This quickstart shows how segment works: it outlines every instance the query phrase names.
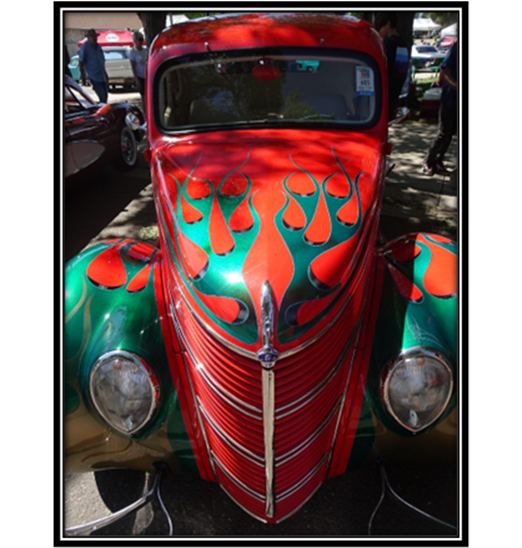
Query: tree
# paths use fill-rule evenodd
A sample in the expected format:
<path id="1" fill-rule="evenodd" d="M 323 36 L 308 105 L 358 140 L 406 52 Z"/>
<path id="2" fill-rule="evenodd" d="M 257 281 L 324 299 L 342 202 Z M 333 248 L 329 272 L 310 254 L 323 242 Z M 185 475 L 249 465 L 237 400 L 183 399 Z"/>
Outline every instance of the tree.
<path id="1" fill-rule="evenodd" d="M 407 44 L 409 51 L 413 43 L 413 20 L 416 12 L 411 11 L 397 11 L 397 30 L 399 34 Z M 374 25 L 379 12 L 353 12 L 352 14 L 357 17 L 369 22 L 370 24 Z"/>
<path id="2" fill-rule="evenodd" d="M 136 12 L 142 23 L 144 28 L 145 40 L 149 47 L 156 36 L 165 28 L 166 18 L 169 13 L 168 11 L 152 11 L 150 12 Z"/>
<path id="3" fill-rule="evenodd" d="M 430 18 L 436 23 L 442 26 L 442 27 L 446 27 L 454 23 L 458 22 L 458 12 L 430 12 L 422 14 L 426 17 Z"/>

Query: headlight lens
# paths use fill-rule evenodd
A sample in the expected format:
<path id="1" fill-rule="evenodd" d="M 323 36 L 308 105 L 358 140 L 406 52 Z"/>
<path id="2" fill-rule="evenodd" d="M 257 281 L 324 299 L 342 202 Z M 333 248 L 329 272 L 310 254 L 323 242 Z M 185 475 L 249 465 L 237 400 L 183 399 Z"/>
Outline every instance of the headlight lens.
<path id="1" fill-rule="evenodd" d="M 134 433 L 144 427 L 150 420 L 157 406 L 159 399 L 159 385 L 156 377 L 150 367 L 139 357 L 131 353 L 123 351 L 116 351 L 101 356 L 93 366 L 90 377 L 90 392 L 92 400 L 98 412 L 109 425 L 120 432 L 128 435 Z"/>
<path id="2" fill-rule="evenodd" d="M 417 348 L 402 355 L 385 370 L 382 382 L 382 394 L 386 407 L 393 417 L 405 428 L 413 432 L 418 432 L 427 427 L 438 419 L 444 411 L 451 397 L 453 386 L 453 377 L 451 369 L 440 354 L 424 349 Z"/>

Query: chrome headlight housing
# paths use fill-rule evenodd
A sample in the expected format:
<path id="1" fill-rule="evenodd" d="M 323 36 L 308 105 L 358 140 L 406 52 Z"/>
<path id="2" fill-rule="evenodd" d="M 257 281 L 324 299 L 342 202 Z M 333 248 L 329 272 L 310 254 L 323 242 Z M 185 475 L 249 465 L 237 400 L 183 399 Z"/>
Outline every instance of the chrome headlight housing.
<path id="1" fill-rule="evenodd" d="M 117 350 L 103 355 L 96 361 L 91 370 L 89 381 L 89 389 L 92 402 L 100 415 L 112 428 L 126 435 L 132 434 L 143 428 L 151 419 L 159 403 L 159 384 L 155 374 L 145 361 L 138 356 L 129 352 Z"/>
<path id="2" fill-rule="evenodd" d="M 453 387 L 453 376 L 452 371 L 446 359 L 439 352 L 419 347 L 405 351 L 385 368 L 381 381 L 381 395 L 387 410 L 401 426 L 410 431 L 416 433 L 426 428 L 435 422 L 444 412 L 451 398 Z"/>

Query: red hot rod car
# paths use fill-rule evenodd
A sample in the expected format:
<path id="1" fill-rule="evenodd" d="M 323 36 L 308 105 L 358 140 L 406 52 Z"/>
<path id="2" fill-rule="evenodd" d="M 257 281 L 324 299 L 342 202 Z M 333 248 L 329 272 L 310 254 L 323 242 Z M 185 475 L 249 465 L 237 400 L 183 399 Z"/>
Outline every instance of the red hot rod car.
<path id="1" fill-rule="evenodd" d="M 250 515 L 266 523 L 278 523 L 297 512 L 324 482 L 375 454 L 455 453 L 457 434 L 457 244 L 433 233 L 411 233 L 387 242 L 379 227 L 388 141 L 385 58 L 379 37 L 368 23 L 329 15 L 280 13 L 207 18 L 177 25 L 162 32 L 151 45 L 147 76 L 148 149 L 159 232 L 158 247 L 130 239 L 106 241 L 88 248 L 66 264 L 65 341 L 65 446 L 67 471 L 86 471 L 120 467 L 151 471 L 160 462 L 177 473 L 196 469 L 202 479 L 215 482 Z"/>

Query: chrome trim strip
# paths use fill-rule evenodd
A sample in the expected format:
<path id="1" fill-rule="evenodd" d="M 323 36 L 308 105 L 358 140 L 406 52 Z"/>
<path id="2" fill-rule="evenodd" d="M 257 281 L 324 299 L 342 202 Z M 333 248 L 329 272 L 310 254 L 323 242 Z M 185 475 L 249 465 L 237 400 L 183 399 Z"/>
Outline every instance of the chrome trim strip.
<path id="1" fill-rule="evenodd" d="M 252 517 L 257 520 L 267 525 L 268 521 L 255 514 L 246 508 L 239 502 L 233 496 L 222 484 L 218 484 L 221 488 L 230 499 L 245 512 Z"/>
<path id="2" fill-rule="evenodd" d="M 250 405 L 235 397 L 219 385 L 206 370 L 204 366 L 197 357 L 188 343 L 184 333 L 179 326 L 179 337 L 183 343 L 187 353 L 188 353 L 198 372 L 202 373 L 202 377 L 207 380 L 208 387 L 215 388 L 214 392 L 220 392 L 220 396 L 224 399 L 228 401 L 228 403 L 240 411 L 258 420 L 261 420 L 262 410 L 254 406 Z M 257 417 L 248 413 L 248 412 L 235 406 L 233 403 L 228 400 L 226 396 L 227 396 L 240 404 L 258 413 Z"/>
<path id="3" fill-rule="evenodd" d="M 114 350 L 102 354 L 91 367 L 89 375 L 89 394 L 91 401 L 102 419 L 112 428 L 124 435 L 129 436 L 137 432 L 145 427 L 149 423 L 157 408 L 156 389 L 151 380 L 151 375 L 158 377 L 150 365 L 142 358 L 136 354 L 125 350 Z M 94 394 L 93 381 L 95 375 L 99 368 L 107 362 L 116 358 L 120 358 L 131 362 L 137 366 L 145 373 L 149 380 L 149 384 L 151 399 L 151 403 L 144 420 L 136 427 L 131 430 L 123 430 L 114 424 L 105 414 Z"/>
<path id="4" fill-rule="evenodd" d="M 321 425 L 306 439 L 297 446 L 288 451 L 284 454 L 276 457 L 276 467 L 282 465 L 292 459 L 312 444 L 329 425 L 339 408 L 341 403 L 341 398 L 340 396 L 328 415 Z"/>
<path id="5" fill-rule="evenodd" d="M 221 470 L 236 486 L 244 491 L 261 502 L 265 502 L 265 498 L 263 495 L 256 492 L 247 486 L 242 482 L 235 477 L 231 472 L 227 470 L 214 453 L 212 453 L 212 457 Z M 237 499 L 232 497 L 234 501 Z"/>
<path id="6" fill-rule="evenodd" d="M 350 385 L 351 378 L 355 359 L 357 352 L 357 347 L 362 331 L 362 320 L 359 320 L 354 331 L 357 333 L 357 337 L 353 346 L 353 352 L 348 374 L 345 386 L 342 397 L 342 401 L 340 406 L 338 415 L 337 422 L 332 440 L 332 444 L 330 450 L 327 469 L 329 469 L 333 455 L 333 451 L 337 440 L 338 432 L 342 415 L 343 410 L 345 405 L 347 392 Z M 366 303 L 366 294 L 363 301 Z M 368 288 L 367 287 L 366 293 L 367 295 Z M 363 309 L 365 306 L 363 303 Z"/>
<path id="7" fill-rule="evenodd" d="M 196 363 L 196 368 L 211 390 L 216 393 L 231 406 L 246 415 L 256 420 L 261 421 L 262 419 L 262 410 L 250 405 L 235 397 L 217 383 L 206 370 L 204 366 L 198 360 Z M 257 415 L 250 413 L 239 406 L 241 405 L 258 413 Z"/>
<path id="8" fill-rule="evenodd" d="M 275 376 L 274 371 L 263 368 L 262 371 L 263 395 L 264 423 L 265 451 L 265 466 L 266 488 L 266 513 L 267 517 L 272 518 L 275 513 L 275 502 L 274 498 L 275 492 L 275 398 Z"/>
<path id="9" fill-rule="evenodd" d="M 257 354 L 262 367 L 263 416 L 263 420 L 265 455 L 266 512 L 267 517 L 272 518 L 275 514 L 275 374 L 273 368 L 280 354 L 273 348 L 274 326 L 275 321 L 274 312 L 274 296 L 269 282 L 265 281 L 262 287 L 261 304 L 261 316 L 263 347 Z"/>
<path id="10" fill-rule="evenodd" d="M 348 295 L 345 302 L 332 320 L 314 336 L 304 343 L 293 348 L 279 353 L 279 360 L 289 357 L 303 350 L 323 336 L 340 317 L 352 299 L 352 295 L 358 287 L 360 282 L 364 279 L 363 272 L 367 268 L 369 256 L 371 255 L 371 250 L 369 246 L 367 250 L 363 255 L 359 263 L 361 265 L 358 271 L 358 279 L 352 294 Z M 228 341 L 219 334 L 210 326 L 202 321 L 194 311 L 182 291 L 180 293 L 188 309 L 199 324 L 208 333 L 229 349 L 245 357 L 256 360 L 259 358 L 256 352 L 243 349 Z M 171 274 L 175 276 L 172 265 L 167 261 L 168 266 L 171 270 Z M 376 220 L 372 217 L 368 217 L 367 224 Z M 371 230 L 366 238 L 371 237 Z"/>
<path id="11" fill-rule="evenodd" d="M 161 476 L 161 472 L 158 472 L 155 477 L 151 488 L 147 493 L 126 507 L 114 513 L 82 525 L 72 527 L 65 530 L 65 536 L 85 536 L 96 530 L 100 529 L 117 521 L 132 512 L 140 508 L 151 499 L 150 498 L 159 491 L 159 483 Z"/>
<path id="12" fill-rule="evenodd" d="M 417 345 L 403 350 L 384 367 L 383 374 L 386 374 L 386 379 L 380 381 L 383 387 L 383 394 L 382 398 L 387 410 L 397 422 L 401 426 L 414 434 L 421 432 L 439 419 L 444 412 L 451 399 L 454 387 L 454 381 L 452 367 L 448 364 L 449 360 L 442 351 L 422 345 Z M 414 429 L 409 426 L 404 424 L 397 416 L 393 410 L 388 395 L 388 386 L 392 371 L 399 363 L 412 356 L 426 356 L 434 359 L 441 363 L 447 370 L 449 374 L 450 386 L 447 397 L 440 413 L 431 421 L 418 429 Z"/>
<path id="13" fill-rule="evenodd" d="M 291 414 L 300 409 L 311 401 L 322 392 L 322 391 L 329 383 L 338 372 L 347 356 L 353 342 L 357 328 L 357 324 L 356 324 L 348 342 L 347 343 L 339 356 L 335 365 L 321 382 L 307 393 L 290 403 L 275 410 L 277 419 L 283 418 Z M 300 404 L 298 406 L 283 413 L 280 412 L 292 407 L 297 404 Z"/>
<path id="14" fill-rule="evenodd" d="M 326 452 L 320 460 L 309 473 L 305 476 L 297 483 L 275 498 L 279 502 L 290 496 L 296 492 L 300 489 L 316 474 L 326 461 L 328 457 L 328 452 Z"/>
<path id="15" fill-rule="evenodd" d="M 217 482 L 217 478 L 209 442 L 204 426 L 199 407 L 199 405 L 195 405 L 199 425 L 201 429 L 210 465 L 216 482 Z M 178 321 L 174 305 L 174 301 L 172 297 L 170 285 L 167 279 L 166 281 L 166 285 L 170 300 L 170 306 L 166 307 L 167 315 L 170 315 L 178 337 L 181 343 L 183 339 L 181 335 L 181 328 Z M 187 377 L 189 382 L 190 388 L 194 402 L 197 403 L 197 397 L 187 363 L 185 352 L 181 351 L 181 356 Z M 187 346 L 185 343 L 185 349 Z"/>
<path id="16" fill-rule="evenodd" d="M 263 467 L 264 465 L 264 459 L 256 455 L 228 436 L 212 419 L 202 404 L 199 398 L 197 400 L 198 404 L 201 408 L 202 412 L 212 428 L 221 439 L 230 447 L 235 450 L 242 454 L 242 456 L 252 462 L 258 466 Z"/>
<path id="17" fill-rule="evenodd" d="M 308 501 L 312 498 L 322 485 L 322 481 L 320 484 L 316 486 L 306 499 L 295 508 L 289 513 L 282 517 L 275 521 L 278 524 L 282 522 L 296 514 L 299 510 L 305 506 Z"/>

